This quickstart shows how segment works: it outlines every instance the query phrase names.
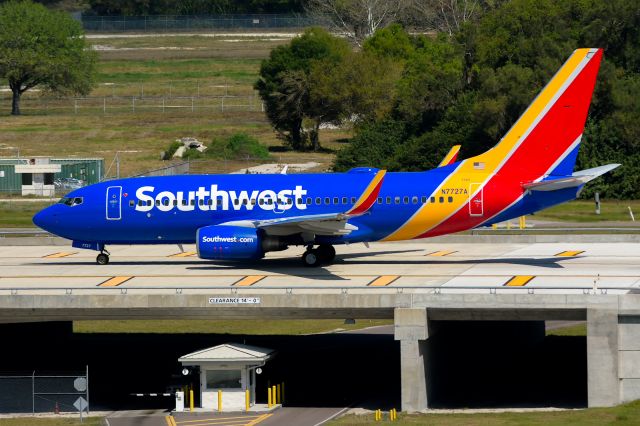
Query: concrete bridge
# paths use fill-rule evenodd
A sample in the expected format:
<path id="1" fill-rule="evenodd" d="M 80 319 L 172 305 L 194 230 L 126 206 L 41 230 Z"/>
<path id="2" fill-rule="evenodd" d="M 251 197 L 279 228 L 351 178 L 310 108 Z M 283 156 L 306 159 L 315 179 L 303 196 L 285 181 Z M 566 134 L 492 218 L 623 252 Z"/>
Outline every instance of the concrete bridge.
<path id="1" fill-rule="evenodd" d="M 454 245 L 397 245 L 375 246 L 371 252 L 362 254 L 356 248 L 348 248 L 341 261 L 325 269 L 311 270 L 293 266 L 286 253 L 267 260 L 259 269 L 214 265 L 175 252 L 175 248 L 144 248 L 145 256 L 131 256 L 132 247 L 113 251 L 113 263 L 105 267 L 94 265 L 90 257 L 55 247 L 0 247 L 0 322 L 9 323 L 113 319 L 193 319 L 390 318 L 395 322 L 395 338 L 401 344 L 402 411 L 419 411 L 429 407 L 432 394 L 430 359 L 435 349 L 431 343 L 434 335 L 452 333 L 451 323 L 468 324 L 479 322 L 507 325 L 529 339 L 544 337 L 544 320 L 587 321 L 587 354 L 588 406 L 609 406 L 640 398 L 640 294 L 635 294 L 640 277 L 640 249 L 632 244 L 583 244 Z"/>

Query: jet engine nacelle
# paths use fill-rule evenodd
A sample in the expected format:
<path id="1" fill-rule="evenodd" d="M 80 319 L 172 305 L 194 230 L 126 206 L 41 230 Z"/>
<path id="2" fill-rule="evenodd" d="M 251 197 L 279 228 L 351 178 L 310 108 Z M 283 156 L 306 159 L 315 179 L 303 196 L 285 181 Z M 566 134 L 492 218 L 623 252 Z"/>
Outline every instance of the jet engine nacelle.
<path id="1" fill-rule="evenodd" d="M 257 259 L 262 258 L 267 251 L 283 250 L 287 248 L 286 244 L 277 237 L 269 236 L 265 235 L 263 231 L 254 228 L 235 226 L 215 225 L 200 228 L 197 232 L 197 241 L 196 245 L 199 257 L 205 259 L 237 260 L 248 259 Z"/>

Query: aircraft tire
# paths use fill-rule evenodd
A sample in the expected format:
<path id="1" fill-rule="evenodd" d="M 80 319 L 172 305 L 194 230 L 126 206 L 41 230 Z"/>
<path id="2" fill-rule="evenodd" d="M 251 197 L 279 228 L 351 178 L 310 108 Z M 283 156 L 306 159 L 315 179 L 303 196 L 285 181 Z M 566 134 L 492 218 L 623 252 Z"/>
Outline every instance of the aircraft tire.
<path id="1" fill-rule="evenodd" d="M 302 257 L 302 260 L 305 266 L 310 267 L 315 267 L 320 265 L 321 257 L 317 249 L 306 250 Z"/>
<path id="2" fill-rule="evenodd" d="M 107 265 L 109 262 L 109 257 L 108 255 L 104 253 L 100 253 L 96 258 L 96 260 L 97 264 L 102 265 Z"/>
<path id="3" fill-rule="evenodd" d="M 317 249 L 317 250 L 322 262 L 327 263 L 332 263 L 335 258 L 336 254 L 336 250 L 335 249 L 332 245 L 328 244 L 321 244 Z"/>

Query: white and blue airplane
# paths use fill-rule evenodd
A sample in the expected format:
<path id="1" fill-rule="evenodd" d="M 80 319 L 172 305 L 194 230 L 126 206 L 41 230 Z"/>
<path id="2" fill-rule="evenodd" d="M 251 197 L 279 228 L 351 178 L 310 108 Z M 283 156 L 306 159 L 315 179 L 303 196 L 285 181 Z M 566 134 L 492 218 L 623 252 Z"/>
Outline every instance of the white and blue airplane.
<path id="1" fill-rule="evenodd" d="M 260 259 L 267 253 L 298 245 L 307 247 L 302 257 L 305 265 L 314 266 L 333 261 L 336 253 L 333 245 L 361 242 L 404 240 L 436 236 L 488 225 L 528 214 L 576 198 L 585 183 L 619 166 L 615 164 L 573 172 L 602 56 L 602 49 L 577 49 L 498 144 L 483 154 L 458 162 L 456 146 L 437 169 L 421 172 L 388 172 L 372 168 L 357 168 L 345 173 L 244 175 L 194 175 L 131 178 L 107 181 L 72 191 L 59 202 L 37 213 L 33 219 L 35 224 L 51 233 L 72 240 L 73 247 L 98 250 L 97 264 L 106 264 L 110 261 L 106 245 L 129 244 L 176 244 L 195 243 L 199 258 L 227 260 Z"/>

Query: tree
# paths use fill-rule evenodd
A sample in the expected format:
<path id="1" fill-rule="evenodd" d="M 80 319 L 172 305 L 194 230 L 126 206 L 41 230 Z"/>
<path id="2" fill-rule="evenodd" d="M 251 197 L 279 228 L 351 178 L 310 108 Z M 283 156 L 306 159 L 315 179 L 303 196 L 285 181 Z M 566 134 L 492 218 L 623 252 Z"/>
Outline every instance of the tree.
<path id="1" fill-rule="evenodd" d="M 45 90 L 60 94 L 86 94 L 90 92 L 94 81 L 96 54 L 88 48 L 85 41 L 81 24 L 66 13 L 50 11 L 43 6 L 29 1 L 11 2 L 0 5 L 0 78 L 7 79 L 12 93 L 12 115 L 20 115 L 20 97 L 24 92 L 37 86 Z"/>
<path id="2" fill-rule="evenodd" d="M 315 64 L 321 63 L 325 70 L 330 70 L 342 61 L 351 49 L 345 40 L 333 36 L 318 27 L 307 30 L 302 36 L 294 38 L 289 45 L 276 47 L 271 53 L 270 57 L 262 62 L 260 69 L 260 79 L 254 84 L 265 104 L 266 113 L 273 126 L 286 140 L 292 148 L 298 150 L 305 149 L 309 141 L 314 150 L 319 147 L 317 134 L 322 123 L 336 120 L 340 112 L 330 110 L 323 105 L 324 99 L 310 96 L 310 89 L 312 82 L 310 75 Z M 312 127 L 310 131 L 305 130 L 305 121 L 312 121 Z"/>
<path id="3" fill-rule="evenodd" d="M 413 0 L 411 7 L 413 13 L 411 22 L 421 28 L 426 28 L 440 32 L 443 32 L 451 36 L 460 30 L 465 24 L 478 18 L 484 10 L 491 9 L 505 1 L 503 0 Z"/>
<path id="4" fill-rule="evenodd" d="M 374 34 L 378 30 L 397 20 L 407 8 L 409 1 L 405 0 L 309 0 L 306 6 L 307 13 L 321 22 L 333 32 L 345 35 L 357 45 L 361 46 L 363 41 Z"/>

